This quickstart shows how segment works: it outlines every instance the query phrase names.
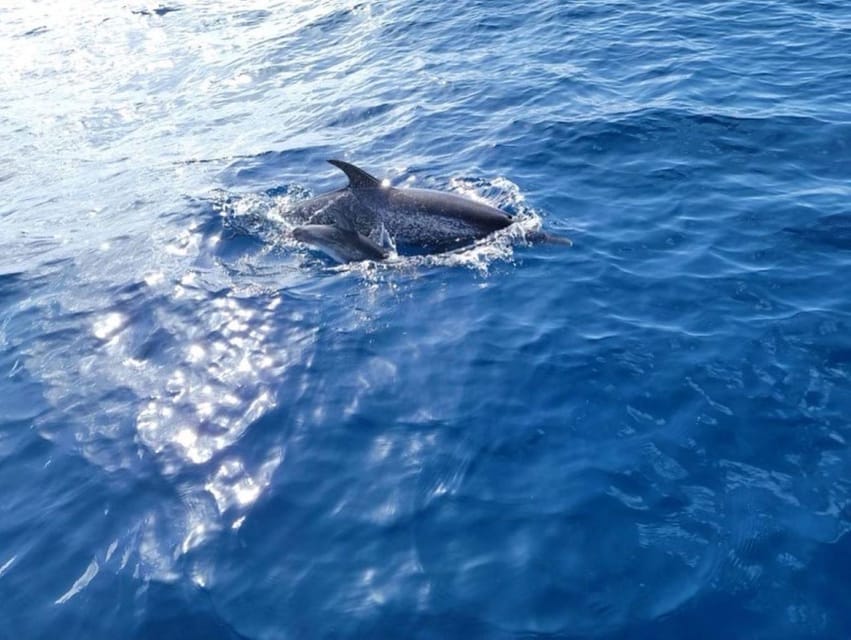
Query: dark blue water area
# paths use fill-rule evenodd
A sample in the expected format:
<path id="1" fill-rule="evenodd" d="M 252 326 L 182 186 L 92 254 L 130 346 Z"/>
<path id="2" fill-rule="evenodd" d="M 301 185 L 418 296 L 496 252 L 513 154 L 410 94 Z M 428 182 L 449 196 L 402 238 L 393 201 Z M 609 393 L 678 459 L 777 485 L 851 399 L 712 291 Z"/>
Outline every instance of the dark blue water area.
<path id="1" fill-rule="evenodd" d="M 0 372 L 0 638 L 848 638 L 851 634 L 851 118 L 851 6 L 844 2 L 748 1 L 351 2 L 209 3 L 189 1 L 169 4 L 43 3 L 0 9 Z M 298 201 L 346 184 L 329 157 L 352 161 L 395 184 L 449 190 L 505 208 L 519 220 L 510 229 L 446 255 L 398 255 L 385 263 L 336 264 L 292 238 Z M 526 241 L 538 229 L 571 237 L 571 248 Z"/>

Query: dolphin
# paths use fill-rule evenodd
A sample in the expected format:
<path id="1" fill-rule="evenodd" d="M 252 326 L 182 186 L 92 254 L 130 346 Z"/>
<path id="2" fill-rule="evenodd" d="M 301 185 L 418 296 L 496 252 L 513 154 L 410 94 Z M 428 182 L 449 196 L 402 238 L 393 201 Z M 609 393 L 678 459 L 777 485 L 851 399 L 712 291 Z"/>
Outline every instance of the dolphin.
<path id="1" fill-rule="evenodd" d="M 481 238 L 514 222 L 508 214 L 489 205 L 451 193 L 433 190 L 408 188 L 404 189 L 392 187 L 352 164 L 338 160 L 328 161 L 343 171 L 349 180 L 348 188 L 356 201 L 365 209 L 375 213 L 397 244 L 415 246 L 430 252 L 448 250 Z"/>
<path id="2" fill-rule="evenodd" d="M 369 260 L 379 261 L 388 257 L 390 252 L 357 230 L 354 220 L 345 209 L 337 209 L 335 213 L 335 224 L 310 224 L 297 227 L 293 229 L 293 235 L 296 240 L 315 247 L 340 263 Z"/>
<path id="3" fill-rule="evenodd" d="M 346 174 L 349 182 L 347 186 L 305 201 L 296 208 L 295 215 L 311 223 L 294 230 L 303 242 L 334 252 L 337 260 L 347 254 L 354 256 L 367 255 L 369 259 L 381 259 L 376 251 L 385 251 L 366 236 L 381 227 L 398 245 L 422 252 L 444 252 L 473 242 L 512 224 L 514 220 L 509 214 L 492 206 L 452 193 L 420 188 L 394 188 L 354 165 L 340 160 L 328 160 Z M 569 245 L 570 240 L 538 231 L 527 239 Z M 346 241 L 354 243 L 348 252 L 341 248 Z M 349 260 L 365 259 L 352 256 Z M 364 241 L 373 245 L 367 249 Z"/>

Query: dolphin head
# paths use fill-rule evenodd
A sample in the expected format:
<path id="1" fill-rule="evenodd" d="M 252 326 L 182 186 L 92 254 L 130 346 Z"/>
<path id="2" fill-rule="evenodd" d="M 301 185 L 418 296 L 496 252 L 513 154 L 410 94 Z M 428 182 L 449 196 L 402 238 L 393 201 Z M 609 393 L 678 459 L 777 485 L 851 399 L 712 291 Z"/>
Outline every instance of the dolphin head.
<path id="1" fill-rule="evenodd" d="M 370 239 L 357 232 L 340 228 L 334 225 L 305 225 L 293 229 L 293 238 L 318 249 L 340 263 L 368 260 L 381 260 L 387 257 L 387 252 Z"/>

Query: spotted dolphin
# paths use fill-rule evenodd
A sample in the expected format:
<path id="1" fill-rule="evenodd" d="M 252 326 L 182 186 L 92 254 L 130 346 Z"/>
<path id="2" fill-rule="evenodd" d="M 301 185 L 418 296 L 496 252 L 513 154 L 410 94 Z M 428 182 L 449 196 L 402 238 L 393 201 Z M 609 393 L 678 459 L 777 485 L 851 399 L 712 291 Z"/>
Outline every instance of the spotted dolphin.
<path id="1" fill-rule="evenodd" d="M 364 208 L 375 213 L 397 245 L 408 245 L 420 247 L 428 251 L 444 251 L 474 241 L 510 225 L 513 220 L 508 214 L 489 205 L 469 199 L 453 193 L 426 189 L 402 188 L 392 187 L 352 164 L 338 160 L 330 160 L 331 164 L 341 169 L 349 179 L 348 187 L 359 204 Z"/>
<path id="2" fill-rule="evenodd" d="M 492 206 L 452 193 L 427 189 L 393 187 L 354 165 L 340 160 L 328 160 L 346 174 L 349 184 L 345 187 L 306 201 L 297 208 L 299 215 L 310 220 L 310 227 L 328 227 L 323 229 L 300 227 L 293 231 L 298 239 L 323 249 L 329 248 L 328 239 L 333 237 L 337 253 L 341 255 L 339 241 L 366 238 L 380 225 L 398 246 L 426 252 L 442 252 L 465 245 L 511 225 L 515 221 L 509 214 Z M 538 232 L 528 239 L 570 245 L 569 239 Z M 352 250 L 352 255 L 362 254 L 361 248 Z M 341 229 L 341 220 L 346 235 L 332 229 Z"/>

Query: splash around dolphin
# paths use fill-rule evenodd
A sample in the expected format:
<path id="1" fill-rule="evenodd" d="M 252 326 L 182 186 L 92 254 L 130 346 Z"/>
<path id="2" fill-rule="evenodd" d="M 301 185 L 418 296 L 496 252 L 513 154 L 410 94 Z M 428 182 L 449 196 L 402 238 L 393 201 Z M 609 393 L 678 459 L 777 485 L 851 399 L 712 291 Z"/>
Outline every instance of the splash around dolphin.
<path id="1" fill-rule="evenodd" d="M 500 209 L 453 193 L 427 189 L 392 187 L 352 164 L 338 160 L 328 160 L 346 174 L 349 184 L 345 187 L 302 202 L 297 207 L 299 215 L 311 223 L 292 230 L 295 238 L 324 252 L 339 262 L 366 260 L 382 260 L 390 255 L 393 247 L 411 248 L 415 253 L 442 253 L 471 243 L 513 224 L 514 218 Z M 571 240 L 537 231 L 528 239 L 570 246 Z"/>

